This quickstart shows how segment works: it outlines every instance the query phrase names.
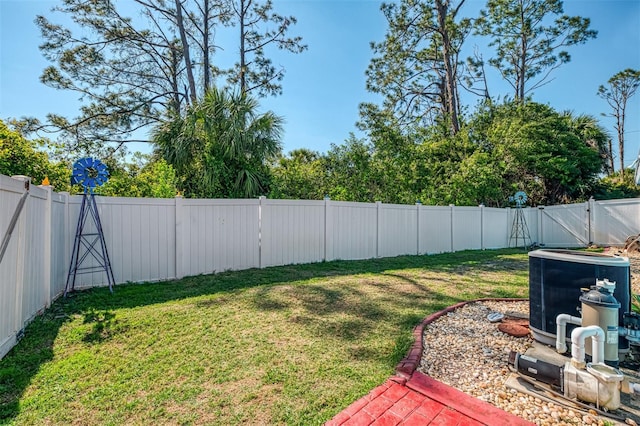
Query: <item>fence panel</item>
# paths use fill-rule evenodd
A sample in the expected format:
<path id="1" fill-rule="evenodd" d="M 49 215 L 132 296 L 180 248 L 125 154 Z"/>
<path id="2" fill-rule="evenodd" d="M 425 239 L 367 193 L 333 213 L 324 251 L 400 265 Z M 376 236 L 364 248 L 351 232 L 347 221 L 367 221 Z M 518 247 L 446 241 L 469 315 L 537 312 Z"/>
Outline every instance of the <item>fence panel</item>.
<path id="1" fill-rule="evenodd" d="M 203 200 L 185 199 L 177 220 L 181 222 L 176 229 L 178 241 L 176 250 L 181 251 L 182 261 L 182 275 L 194 275 L 259 267 L 259 200 Z"/>
<path id="2" fill-rule="evenodd" d="M 375 258 L 377 254 L 377 205 L 373 203 L 339 202 L 327 201 L 327 247 L 326 260 L 333 260 L 337 259 L 350 260 Z"/>
<path id="3" fill-rule="evenodd" d="M 484 207 L 482 214 L 482 241 L 483 249 L 494 249 L 507 247 L 509 242 L 509 235 L 510 227 L 507 226 L 508 220 L 508 209 L 490 208 Z"/>
<path id="4" fill-rule="evenodd" d="M 418 207 L 414 205 L 379 204 L 379 210 L 380 220 L 378 257 L 390 257 L 411 254 L 417 254 L 418 249 L 417 230 Z"/>
<path id="5" fill-rule="evenodd" d="M 457 207 L 452 207 L 452 218 L 453 222 L 452 229 L 453 251 L 467 250 L 472 249 L 482 249 L 482 216 L 480 207 Z"/>
<path id="6" fill-rule="evenodd" d="M 640 233 L 640 198 L 632 199 L 601 201 L 596 201 L 591 204 L 593 210 L 592 215 L 594 223 L 592 236 L 594 243 L 601 245 L 623 245 L 628 237 L 632 235 L 636 235 Z"/>
<path id="7" fill-rule="evenodd" d="M 419 254 L 431 254 L 448 252 L 452 252 L 452 211 L 451 207 L 430 206 L 419 206 Z"/>
<path id="8" fill-rule="evenodd" d="M 586 202 L 577 204 L 539 207 L 539 228 L 538 233 L 539 239 L 539 243 L 547 247 L 583 247 L 589 244 L 589 214 Z"/>
<path id="9" fill-rule="evenodd" d="M 309 263 L 323 261 L 325 254 L 325 201 L 285 200 L 274 200 L 262 199 L 261 222 L 261 239 L 260 243 L 261 251 L 261 267 L 292 264 Z"/>
<path id="10" fill-rule="evenodd" d="M 23 268 L 22 277 L 22 303 L 21 324 L 26 324 L 40 311 L 49 304 L 49 288 L 45 288 L 45 277 L 50 272 L 45 270 L 45 232 L 50 231 L 45 226 L 45 215 L 48 196 L 47 191 L 32 185 L 27 203 L 23 212 L 25 229 L 23 241 L 25 245 L 24 252 L 25 257 L 22 262 L 18 261 L 18 266 Z"/>
<path id="11" fill-rule="evenodd" d="M 19 264 L 23 262 L 25 257 L 22 252 L 24 248 L 24 236 L 19 234 L 26 230 L 24 214 L 21 216 L 13 231 L 11 239 L 0 264 L 0 359 L 15 345 L 17 331 L 21 330 L 22 282 L 22 274 L 19 270 Z M 24 190 L 23 182 L 0 175 L 0 237 L 4 238 L 9 226 L 12 217 Z M 29 207 L 27 198 L 25 209 Z"/>
<path id="12" fill-rule="evenodd" d="M 49 300 L 53 300 L 60 295 L 64 291 L 70 258 L 71 247 L 67 246 L 67 235 L 74 231 L 69 230 L 66 218 L 67 200 L 68 194 L 59 194 L 51 191 L 52 200 L 51 217 L 51 228 L 50 255 L 51 253 L 50 268 L 51 279 Z"/>

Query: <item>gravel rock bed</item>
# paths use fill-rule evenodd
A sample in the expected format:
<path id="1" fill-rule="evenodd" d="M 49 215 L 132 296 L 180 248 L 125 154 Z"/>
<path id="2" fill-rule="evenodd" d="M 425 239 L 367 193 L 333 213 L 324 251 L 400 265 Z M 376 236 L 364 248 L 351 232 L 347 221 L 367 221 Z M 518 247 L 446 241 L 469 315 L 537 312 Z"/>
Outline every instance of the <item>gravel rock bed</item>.
<path id="1" fill-rule="evenodd" d="M 594 411 L 587 414 L 516 391 L 505 386 L 505 382 L 510 374 L 508 366 L 508 356 L 511 350 L 523 353 L 530 347 L 533 341 L 531 337 L 515 338 L 499 331 L 496 324 L 487 321 L 487 315 L 495 311 L 529 318 L 529 301 L 503 302 L 486 301 L 468 304 L 442 317 L 425 327 L 423 354 L 418 371 L 508 412 L 539 425 L 607 425 L 617 423 L 599 415 Z M 639 293 L 640 255 L 630 254 L 633 293 Z"/>

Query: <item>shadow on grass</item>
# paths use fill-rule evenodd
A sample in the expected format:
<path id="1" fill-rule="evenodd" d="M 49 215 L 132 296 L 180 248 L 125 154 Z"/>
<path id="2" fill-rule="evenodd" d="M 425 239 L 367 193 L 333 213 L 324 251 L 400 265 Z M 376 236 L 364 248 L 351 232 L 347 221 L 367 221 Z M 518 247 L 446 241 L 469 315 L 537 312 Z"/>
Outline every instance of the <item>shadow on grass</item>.
<path id="1" fill-rule="evenodd" d="M 27 327 L 24 338 L 0 363 L 0 423 L 14 418 L 20 411 L 20 399 L 30 382 L 42 365 L 53 359 L 53 345 L 61 326 L 72 318 L 82 315 L 84 324 L 92 326 L 82 339 L 87 344 L 99 343 L 110 337 L 117 309 L 132 308 L 201 296 L 216 295 L 216 298 L 196 300 L 194 306 L 201 307 L 223 304 L 237 292 L 258 287 L 254 301 L 255 309 L 266 311 L 288 309 L 287 304 L 279 298 L 271 297 L 270 290 L 276 285 L 292 285 L 298 289 L 297 298 L 310 315 L 294 318 L 300 322 L 315 322 L 314 329 L 331 336 L 351 341 L 362 338 L 378 321 L 389 320 L 391 312 L 384 307 L 385 299 L 367 301 L 366 295 L 358 294 L 357 286 L 327 288 L 313 282 L 317 279 L 356 275 L 372 275 L 383 274 L 400 280 L 410 286 L 411 290 L 399 290 L 393 295 L 394 303 L 411 305 L 416 302 L 416 292 L 422 301 L 420 305 L 427 310 L 423 314 L 403 313 L 392 321 L 400 328 L 390 365 L 403 356 L 411 343 L 407 337 L 411 330 L 424 316 L 461 300 L 461 298 L 436 292 L 399 272 L 403 270 L 422 270 L 459 274 L 467 270 L 497 272 L 502 271 L 527 270 L 527 257 L 511 255 L 523 255 L 522 250 L 503 250 L 471 251 L 425 256 L 405 256 L 357 261 L 336 261 L 302 265 L 265 268 L 189 277 L 179 280 L 157 283 L 117 285 L 112 295 L 105 287 L 73 293 L 66 298 L 59 299 L 42 315 L 38 317 Z M 320 324 L 323 316 L 334 313 L 348 313 L 354 316 L 334 324 Z M 379 357 L 378 353 L 369 353 L 366 348 L 359 351 L 355 349 L 354 357 Z M 386 289 L 384 283 L 376 283 L 374 278 L 372 285 L 391 292 L 392 288 Z M 346 297 L 355 297 L 362 305 L 346 302 Z M 497 290 L 494 297 L 510 296 Z M 304 282 L 304 286 L 295 285 Z"/>

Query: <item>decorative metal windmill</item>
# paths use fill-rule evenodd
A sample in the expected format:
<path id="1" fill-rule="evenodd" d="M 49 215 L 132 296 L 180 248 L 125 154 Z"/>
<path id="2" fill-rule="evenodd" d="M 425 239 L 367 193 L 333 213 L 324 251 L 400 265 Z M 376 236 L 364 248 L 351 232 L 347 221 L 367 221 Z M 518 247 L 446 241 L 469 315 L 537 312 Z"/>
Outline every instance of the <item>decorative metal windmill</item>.
<path id="1" fill-rule="evenodd" d="M 522 241 L 524 248 L 532 244 L 527 223 L 522 209 L 528 200 L 526 193 L 522 191 L 518 191 L 513 196 L 509 197 L 509 202 L 514 202 L 516 206 L 514 219 L 512 226 L 509 245 L 511 245 L 511 241 L 515 239 L 515 243 L 514 247 L 519 247 L 518 240 Z M 529 242 L 527 245 L 527 239 Z"/>
<path id="2" fill-rule="evenodd" d="M 71 184 L 79 184 L 84 188 L 83 197 L 77 226 L 69 272 L 67 278 L 64 295 L 74 290 L 77 274 L 91 273 L 102 270 L 106 273 L 110 291 L 112 291 L 115 282 L 107 249 L 98 210 L 93 191 L 96 186 L 100 186 L 106 182 L 109 176 L 107 168 L 103 163 L 96 159 L 90 158 L 83 158 L 74 163 Z M 88 261 L 95 260 L 88 265 L 82 266 Z"/>

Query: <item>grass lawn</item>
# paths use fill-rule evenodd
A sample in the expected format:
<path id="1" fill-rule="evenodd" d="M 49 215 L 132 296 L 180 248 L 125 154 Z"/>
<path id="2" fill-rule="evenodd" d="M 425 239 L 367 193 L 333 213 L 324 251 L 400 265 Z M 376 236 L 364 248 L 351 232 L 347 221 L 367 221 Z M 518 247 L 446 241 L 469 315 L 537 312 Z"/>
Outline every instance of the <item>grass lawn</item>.
<path id="1" fill-rule="evenodd" d="M 410 346 L 412 328 L 428 314 L 460 301 L 484 297 L 528 297 L 528 254 L 521 250 L 489 250 L 427 256 L 411 256 L 350 262 L 342 261 L 195 276 L 167 283 L 117 285 L 113 294 L 103 288 L 76 293 L 58 301 L 26 329 L 25 337 L 0 363 L 0 424 L 321 424 L 378 385 L 384 382 Z"/>

